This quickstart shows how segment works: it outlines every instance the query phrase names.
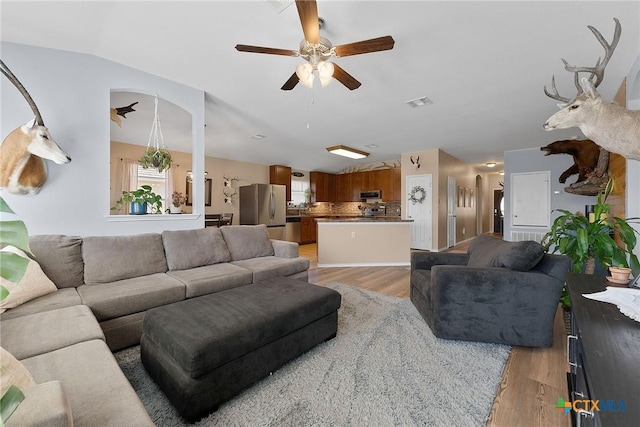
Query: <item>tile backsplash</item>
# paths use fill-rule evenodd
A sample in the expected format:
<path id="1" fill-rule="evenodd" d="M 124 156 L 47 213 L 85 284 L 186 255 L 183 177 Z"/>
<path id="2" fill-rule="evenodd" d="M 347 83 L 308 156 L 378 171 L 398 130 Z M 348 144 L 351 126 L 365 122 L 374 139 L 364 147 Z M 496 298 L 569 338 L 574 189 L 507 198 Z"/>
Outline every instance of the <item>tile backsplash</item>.
<path id="1" fill-rule="evenodd" d="M 334 203 L 326 202 L 318 202 L 307 208 L 300 208 L 300 214 L 327 215 L 362 215 L 362 209 L 368 206 L 376 206 L 373 204 L 368 204 L 364 202 L 338 202 Z M 386 206 L 386 216 L 400 216 L 400 202 L 385 202 L 380 205 Z M 298 213 L 298 208 L 293 209 L 289 209 L 287 213 L 289 215 L 294 215 Z"/>

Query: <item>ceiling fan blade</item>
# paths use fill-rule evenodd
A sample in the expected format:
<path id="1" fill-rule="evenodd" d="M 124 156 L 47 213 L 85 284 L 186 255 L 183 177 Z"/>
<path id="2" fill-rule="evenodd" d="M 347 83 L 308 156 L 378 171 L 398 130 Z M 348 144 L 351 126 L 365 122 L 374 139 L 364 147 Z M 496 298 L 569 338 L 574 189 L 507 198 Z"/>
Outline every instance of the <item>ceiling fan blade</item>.
<path id="1" fill-rule="evenodd" d="M 291 77 L 287 80 L 281 88 L 283 90 L 291 90 L 296 86 L 299 81 L 299 79 L 296 73 L 294 72 Z"/>
<path id="2" fill-rule="evenodd" d="M 289 56 L 299 56 L 299 52 L 292 50 L 264 47 L 245 45 L 239 44 L 234 47 L 239 51 L 244 52 L 257 53 L 278 55 Z"/>
<path id="3" fill-rule="evenodd" d="M 336 56 L 341 57 L 375 52 L 380 51 L 389 50 L 393 48 L 395 43 L 394 39 L 390 35 L 352 43 L 336 46 L 335 51 Z"/>
<path id="4" fill-rule="evenodd" d="M 358 81 L 339 66 L 333 62 L 334 70 L 333 77 L 344 85 L 350 90 L 354 90 L 360 87 L 361 83 Z"/>
<path id="5" fill-rule="evenodd" d="M 320 41 L 319 24 L 317 8 L 317 4 L 315 0 L 296 0 L 296 4 L 301 22 L 305 40 L 310 43 L 319 43 Z"/>

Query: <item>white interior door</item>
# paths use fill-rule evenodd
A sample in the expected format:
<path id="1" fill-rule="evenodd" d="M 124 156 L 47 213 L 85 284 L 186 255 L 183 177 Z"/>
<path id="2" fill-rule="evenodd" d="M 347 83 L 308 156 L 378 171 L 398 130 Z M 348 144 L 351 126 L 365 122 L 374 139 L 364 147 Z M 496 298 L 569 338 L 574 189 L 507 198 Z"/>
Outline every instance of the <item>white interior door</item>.
<path id="1" fill-rule="evenodd" d="M 406 189 L 409 194 L 407 198 L 407 219 L 412 219 L 411 228 L 411 248 L 428 250 L 432 250 L 432 235 L 431 231 L 432 227 L 432 177 L 429 173 L 424 175 L 412 175 L 406 177 Z M 413 193 L 414 200 L 409 199 Z M 422 195 L 424 191 L 424 198 Z"/>
<path id="2" fill-rule="evenodd" d="M 511 175 L 511 222 L 513 226 L 550 227 L 550 171 L 540 171 L 542 172 L 519 173 Z"/>
<path id="3" fill-rule="evenodd" d="M 452 247 L 456 245 L 456 196 L 457 198 L 456 189 L 456 181 L 454 177 L 448 176 L 447 199 L 447 247 Z"/>

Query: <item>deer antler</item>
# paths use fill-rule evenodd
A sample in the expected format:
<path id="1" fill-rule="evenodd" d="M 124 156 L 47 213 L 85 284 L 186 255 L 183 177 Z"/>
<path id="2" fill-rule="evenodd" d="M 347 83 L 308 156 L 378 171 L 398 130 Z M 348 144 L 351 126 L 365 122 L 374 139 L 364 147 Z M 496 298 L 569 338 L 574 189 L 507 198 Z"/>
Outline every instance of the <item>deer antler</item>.
<path id="1" fill-rule="evenodd" d="M 605 56 L 603 60 L 599 58 L 594 67 L 578 67 L 570 65 L 563 57 L 561 59 L 565 66 L 565 70 L 574 73 L 574 83 L 577 89 L 577 97 L 581 95 L 583 91 L 580 81 L 579 73 L 583 72 L 587 72 L 591 74 L 588 79 L 592 83 L 594 87 L 598 87 L 603 80 L 605 69 L 619 41 L 621 33 L 621 26 L 618 19 L 614 17 L 615 25 L 614 36 L 610 45 L 598 30 L 592 26 L 588 26 L 597 39 L 603 47 L 605 51 Z M 566 103 L 571 103 L 575 98 L 570 99 L 562 96 L 559 94 L 555 84 L 555 76 L 552 76 L 552 84 L 551 93 L 545 85 L 544 90 L 545 95 L 553 99 Z"/>
<path id="2" fill-rule="evenodd" d="M 603 60 L 598 59 L 595 67 L 577 67 L 569 65 L 563 58 L 565 65 L 565 70 L 576 73 L 581 72 L 588 72 L 598 79 L 594 81 L 590 79 L 595 87 L 598 87 L 604 77 L 604 71 L 619 41 L 621 34 L 621 26 L 619 21 L 617 18 L 613 18 L 615 23 L 614 37 L 610 45 L 598 30 L 592 26 L 587 26 L 592 32 L 603 47 L 605 51 L 605 55 Z"/>
<path id="3" fill-rule="evenodd" d="M 35 103 L 32 98 L 28 92 L 16 77 L 5 64 L 1 59 L 0 61 L 0 70 L 9 80 L 20 92 L 26 100 L 31 108 L 36 118 L 36 123 L 40 126 L 44 126 L 43 120 L 41 115 Z"/>

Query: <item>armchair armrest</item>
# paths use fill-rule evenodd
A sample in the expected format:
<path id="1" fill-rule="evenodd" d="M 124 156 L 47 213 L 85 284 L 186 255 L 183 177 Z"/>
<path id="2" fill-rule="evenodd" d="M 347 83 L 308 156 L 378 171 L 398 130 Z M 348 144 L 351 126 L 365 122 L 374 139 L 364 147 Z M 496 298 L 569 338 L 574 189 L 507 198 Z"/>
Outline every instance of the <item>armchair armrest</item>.
<path id="1" fill-rule="evenodd" d="M 425 270 L 431 270 L 434 265 L 467 265 L 469 259 L 469 255 L 465 253 L 447 253 L 433 252 L 413 251 L 411 254 L 411 271 L 416 269 Z"/>
<path id="2" fill-rule="evenodd" d="M 284 258 L 295 258 L 299 257 L 299 247 L 298 243 L 272 239 L 271 238 L 271 242 L 274 249 L 274 256 Z"/>

